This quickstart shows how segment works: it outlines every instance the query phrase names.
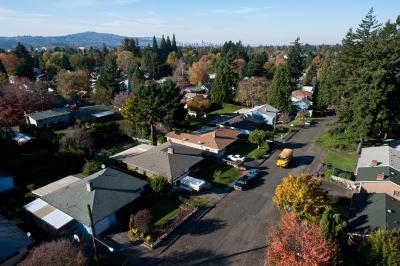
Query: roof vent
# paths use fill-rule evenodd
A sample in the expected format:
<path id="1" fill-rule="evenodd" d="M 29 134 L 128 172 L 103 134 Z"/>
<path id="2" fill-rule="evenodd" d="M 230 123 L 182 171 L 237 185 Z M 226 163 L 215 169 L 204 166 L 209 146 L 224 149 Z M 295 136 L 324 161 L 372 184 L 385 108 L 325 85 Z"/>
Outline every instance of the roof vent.
<path id="1" fill-rule="evenodd" d="M 378 173 L 376 177 L 376 180 L 384 180 L 385 178 L 385 174 L 383 173 Z"/>
<path id="2" fill-rule="evenodd" d="M 372 160 L 370 164 L 370 167 L 376 167 L 378 164 L 377 160 Z"/>
<path id="3" fill-rule="evenodd" d="M 394 212 L 390 209 L 387 209 L 388 214 L 389 213 L 393 213 Z"/>
<path id="4" fill-rule="evenodd" d="M 170 146 L 167 150 L 168 154 L 174 154 L 174 149 L 171 147 Z"/>
<path id="5" fill-rule="evenodd" d="M 93 191 L 93 186 L 92 182 L 87 182 L 86 185 L 86 191 L 89 192 Z"/>

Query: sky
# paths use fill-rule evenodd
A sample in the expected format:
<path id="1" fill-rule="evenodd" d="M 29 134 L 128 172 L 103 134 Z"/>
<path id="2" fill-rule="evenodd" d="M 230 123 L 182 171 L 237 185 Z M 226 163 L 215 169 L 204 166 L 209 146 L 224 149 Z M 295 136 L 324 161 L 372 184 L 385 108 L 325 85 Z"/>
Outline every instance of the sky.
<path id="1" fill-rule="evenodd" d="M 300 36 L 301 43 L 320 44 L 331 44 L 340 43 L 345 34 L 351 27 L 356 28 L 370 8 L 373 7 L 378 20 L 382 22 L 393 21 L 400 15 L 400 0 L 312 0 L 308 1 L 282 0 L 200 0 L 193 1 L 184 0 L 0 0 L 0 36 L 33 35 L 49 36 L 70 34 L 87 31 L 110 33 L 133 37 L 170 35 L 175 34 L 178 42 L 193 43 L 199 43 L 203 42 L 218 44 L 228 40 L 236 41 L 240 40 L 245 44 L 253 45 L 280 44 L 288 44 Z"/>

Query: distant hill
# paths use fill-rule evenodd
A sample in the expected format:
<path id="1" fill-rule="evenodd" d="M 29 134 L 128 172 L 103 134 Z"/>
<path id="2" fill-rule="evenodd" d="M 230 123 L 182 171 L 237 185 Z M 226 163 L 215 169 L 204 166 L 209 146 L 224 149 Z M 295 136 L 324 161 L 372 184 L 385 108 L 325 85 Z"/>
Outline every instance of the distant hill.
<path id="1" fill-rule="evenodd" d="M 17 43 L 19 42 L 28 47 L 32 46 L 33 48 L 42 47 L 53 47 L 57 46 L 64 47 L 81 47 L 79 46 L 88 47 L 101 47 L 103 43 L 111 47 L 115 47 L 119 45 L 121 41 L 125 36 L 116 35 L 114 34 L 91 32 L 83 32 L 79 33 L 61 36 L 27 36 L 5 37 L 0 37 L 0 48 L 6 49 L 10 49 L 16 46 Z M 136 37 L 139 41 L 139 46 L 146 46 L 152 43 L 152 37 Z"/>

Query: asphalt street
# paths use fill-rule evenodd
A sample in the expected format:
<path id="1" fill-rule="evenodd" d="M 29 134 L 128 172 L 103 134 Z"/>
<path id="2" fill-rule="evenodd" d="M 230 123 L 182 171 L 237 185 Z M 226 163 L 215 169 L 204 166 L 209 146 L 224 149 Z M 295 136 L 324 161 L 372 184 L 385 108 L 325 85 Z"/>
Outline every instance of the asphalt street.
<path id="1" fill-rule="evenodd" d="M 293 148 L 295 157 L 288 168 L 283 169 L 275 166 L 280 150 L 276 150 L 260 167 L 263 173 L 248 191 L 233 191 L 217 203 L 215 207 L 200 219 L 192 223 L 185 223 L 179 230 L 182 235 L 166 250 L 159 257 L 155 263 L 159 265 L 249 265 L 256 266 L 263 265 L 266 245 L 266 236 L 269 229 L 275 225 L 279 219 L 279 213 L 272 200 L 275 188 L 288 173 L 298 174 L 304 171 L 313 173 L 318 171 L 324 159 L 324 151 L 315 145 L 315 141 L 323 130 L 327 128 L 329 120 L 322 120 L 309 128 L 303 128 L 286 142 L 281 144 L 281 148 Z"/>

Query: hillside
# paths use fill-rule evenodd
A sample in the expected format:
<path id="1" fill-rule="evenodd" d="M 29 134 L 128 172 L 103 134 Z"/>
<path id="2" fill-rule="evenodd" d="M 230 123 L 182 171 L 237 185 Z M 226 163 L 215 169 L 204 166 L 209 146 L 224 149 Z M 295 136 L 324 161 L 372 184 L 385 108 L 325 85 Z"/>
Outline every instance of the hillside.
<path id="1" fill-rule="evenodd" d="M 4 37 L 0 37 L 0 48 L 7 49 L 12 48 L 19 42 L 29 47 L 48 47 L 63 46 L 77 47 L 81 46 L 88 47 L 90 46 L 95 47 L 100 47 L 104 43 L 108 46 L 114 47 L 119 45 L 121 41 L 125 36 L 116 35 L 107 33 L 87 32 L 79 33 L 61 36 L 26 36 Z M 138 39 L 141 46 L 145 46 L 152 42 L 152 37 L 135 37 Z"/>

